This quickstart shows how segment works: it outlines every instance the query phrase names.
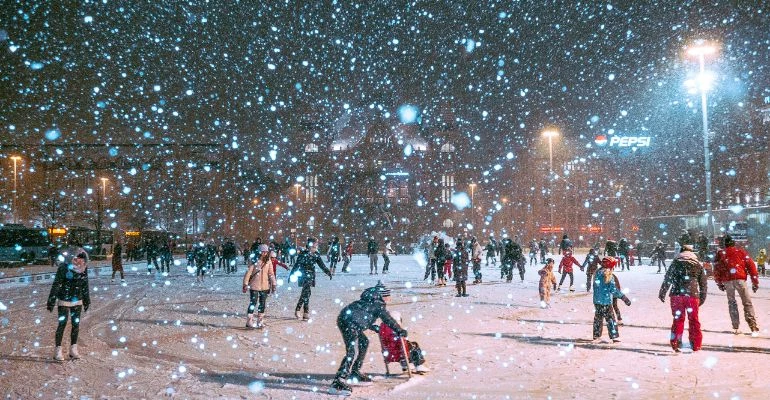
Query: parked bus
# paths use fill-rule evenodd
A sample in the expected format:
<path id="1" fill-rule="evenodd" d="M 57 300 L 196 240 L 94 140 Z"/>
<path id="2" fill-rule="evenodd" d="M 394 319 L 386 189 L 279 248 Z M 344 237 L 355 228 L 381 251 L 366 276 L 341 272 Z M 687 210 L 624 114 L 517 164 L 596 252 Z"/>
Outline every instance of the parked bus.
<path id="1" fill-rule="evenodd" d="M 84 248 L 89 254 L 94 255 L 94 254 L 103 255 L 111 254 L 113 243 L 113 233 L 109 230 L 101 230 L 101 241 L 97 240 L 99 237 L 99 233 L 97 230 L 78 226 L 72 226 L 67 228 L 67 243 L 72 244 L 77 244 Z M 97 249 L 97 242 L 100 242 L 101 248 Z"/>
<path id="2" fill-rule="evenodd" d="M 28 228 L 19 224 L 8 224 L 0 227 L 0 261 L 7 262 L 48 262 L 48 248 L 50 244 L 48 233 L 44 228 Z"/>

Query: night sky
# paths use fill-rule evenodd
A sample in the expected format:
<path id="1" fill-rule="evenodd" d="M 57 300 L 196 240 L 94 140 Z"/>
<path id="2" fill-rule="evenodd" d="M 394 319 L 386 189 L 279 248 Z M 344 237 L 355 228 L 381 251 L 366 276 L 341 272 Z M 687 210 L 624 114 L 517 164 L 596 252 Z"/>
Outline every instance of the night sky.
<path id="1" fill-rule="evenodd" d="M 321 121 L 333 136 L 344 113 L 358 112 L 399 123 L 396 111 L 403 104 L 413 104 L 421 111 L 419 122 L 426 132 L 439 124 L 442 110 L 451 110 L 461 131 L 480 152 L 502 159 L 509 150 L 517 154 L 516 162 L 525 162 L 544 127 L 557 126 L 564 142 L 576 144 L 566 157 L 586 156 L 593 151 L 584 147 L 598 134 L 653 135 L 653 148 L 642 157 L 624 159 L 651 173 L 674 160 L 680 160 L 680 175 L 656 175 L 654 181 L 664 185 L 701 178 L 703 159 L 699 96 L 688 93 L 683 83 L 697 68 L 697 63 L 685 55 L 685 48 L 699 38 L 719 43 L 720 53 L 706 61 L 718 78 L 710 102 L 715 152 L 727 154 L 715 166 L 715 175 L 731 168 L 731 153 L 766 145 L 767 138 L 751 120 L 770 94 L 770 5 L 759 2 L 637 2 L 546 2 L 475 1 L 469 2 L 296 2 L 192 2 L 160 1 L 138 4 L 108 0 L 64 7 L 57 2 L 24 1 L 6 2 L 0 9 L 0 139 L 5 143 L 129 142 L 219 142 L 261 156 L 295 138 L 302 118 Z"/>

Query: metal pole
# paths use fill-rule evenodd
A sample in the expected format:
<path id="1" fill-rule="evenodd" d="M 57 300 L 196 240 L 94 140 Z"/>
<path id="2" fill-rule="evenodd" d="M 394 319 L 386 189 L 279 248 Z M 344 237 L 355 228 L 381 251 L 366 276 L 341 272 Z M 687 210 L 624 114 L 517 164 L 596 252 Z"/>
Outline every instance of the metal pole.
<path id="1" fill-rule="evenodd" d="M 712 212 L 711 183 L 711 174 L 710 157 L 708 131 L 707 93 L 701 82 L 701 94 L 702 110 L 703 132 L 704 156 L 705 160 L 704 165 L 705 174 L 706 196 L 707 227 L 709 238 L 715 238 L 715 231 L 714 220 Z M 701 77 L 705 75 L 705 56 L 701 53 L 699 57 Z"/>
<path id="2" fill-rule="evenodd" d="M 14 224 L 18 223 L 17 196 L 17 165 L 18 157 L 12 157 L 14 169 L 14 178 L 13 201 L 13 214 Z"/>
<path id="3" fill-rule="evenodd" d="M 552 140 L 552 135 L 548 135 L 549 143 L 549 206 L 550 222 L 549 231 L 552 237 L 553 235 L 553 203 L 554 203 L 552 187 L 553 187 L 553 171 Z"/>

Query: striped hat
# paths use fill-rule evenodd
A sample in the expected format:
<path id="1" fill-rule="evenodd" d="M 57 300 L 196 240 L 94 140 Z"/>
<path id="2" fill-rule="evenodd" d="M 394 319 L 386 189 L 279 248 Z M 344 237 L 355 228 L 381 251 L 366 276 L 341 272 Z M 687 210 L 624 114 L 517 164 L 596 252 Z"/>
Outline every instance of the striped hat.
<path id="1" fill-rule="evenodd" d="M 378 281 L 378 283 L 375 287 L 379 293 L 382 297 L 390 296 L 391 294 L 391 290 L 384 285 L 381 281 Z"/>

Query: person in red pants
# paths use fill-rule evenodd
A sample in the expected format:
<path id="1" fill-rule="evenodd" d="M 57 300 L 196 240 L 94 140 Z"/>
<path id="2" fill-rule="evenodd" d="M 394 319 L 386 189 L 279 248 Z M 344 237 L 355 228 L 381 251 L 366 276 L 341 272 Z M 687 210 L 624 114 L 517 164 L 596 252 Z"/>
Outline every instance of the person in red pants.
<path id="1" fill-rule="evenodd" d="M 684 329 L 685 315 L 689 322 L 689 339 L 692 351 L 697 351 L 701 349 L 702 341 L 702 335 L 698 312 L 700 306 L 704 304 L 707 294 L 707 279 L 705 271 L 693 250 L 693 245 L 683 244 L 680 252 L 674 259 L 666 273 L 659 292 L 659 299 L 665 303 L 666 293 L 670 290 L 669 294 L 673 319 L 671 330 L 670 343 L 674 352 L 680 352 Z"/>

